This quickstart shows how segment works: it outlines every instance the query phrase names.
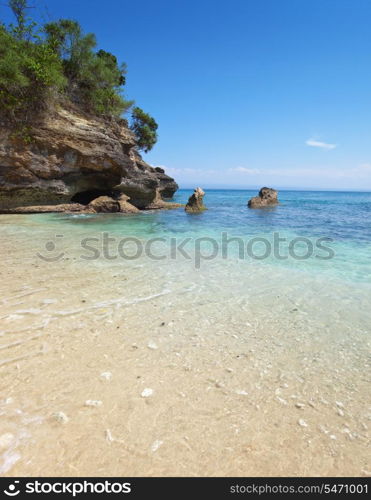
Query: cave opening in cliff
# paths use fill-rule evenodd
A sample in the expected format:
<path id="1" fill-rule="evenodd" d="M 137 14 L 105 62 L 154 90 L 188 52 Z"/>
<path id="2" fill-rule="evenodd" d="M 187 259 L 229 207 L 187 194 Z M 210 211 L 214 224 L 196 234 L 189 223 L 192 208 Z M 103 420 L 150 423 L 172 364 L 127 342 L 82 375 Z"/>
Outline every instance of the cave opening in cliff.
<path id="1" fill-rule="evenodd" d="M 71 199 L 71 201 L 75 203 L 79 203 L 84 205 L 88 205 L 91 201 L 101 196 L 108 196 L 112 197 L 113 193 L 109 190 L 89 190 L 85 191 L 77 192 Z"/>

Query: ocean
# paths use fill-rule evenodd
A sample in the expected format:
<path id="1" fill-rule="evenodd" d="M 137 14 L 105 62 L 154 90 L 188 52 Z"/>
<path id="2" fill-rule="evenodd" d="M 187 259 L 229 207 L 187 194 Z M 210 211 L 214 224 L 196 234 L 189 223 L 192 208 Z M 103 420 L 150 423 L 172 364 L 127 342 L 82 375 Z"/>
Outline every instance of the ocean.
<path id="1" fill-rule="evenodd" d="M 279 206 L 267 209 L 248 210 L 247 201 L 256 190 L 207 190 L 204 201 L 208 210 L 200 214 L 186 214 L 184 209 L 143 212 L 137 215 L 107 214 L 88 215 L 74 214 L 1 215 L 1 271 L 0 364 L 2 384 L 0 407 L 0 475 L 250 475 L 370 475 L 367 445 L 369 438 L 369 364 L 371 321 L 371 193 L 302 191 L 279 191 Z M 178 190 L 173 200 L 185 204 L 192 190 Z"/>

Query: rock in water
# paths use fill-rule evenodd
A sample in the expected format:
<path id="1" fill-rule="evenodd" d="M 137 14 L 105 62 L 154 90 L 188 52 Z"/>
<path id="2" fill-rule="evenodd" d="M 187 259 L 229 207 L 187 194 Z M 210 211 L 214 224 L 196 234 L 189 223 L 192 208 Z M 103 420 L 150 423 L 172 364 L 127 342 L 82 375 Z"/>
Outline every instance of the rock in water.
<path id="1" fill-rule="evenodd" d="M 203 203 L 203 198 L 205 194 L 203 190 L 199 187 L 197 187 L 194 191 L 194 193 L 190 196 L 187 204 L 185 208 L 185 211 L 189 213 L 199 213 L 205 210 L 206 210 L 206 208 Z"/>
<path id="2" fill-rule="evenodd" d="M 119 197 L 118 201 L 120 209 L 120 212 L 125 213 L 138 213 L 139 209 L 130 203 L 129 204 L 130 197 L 124 194 L 123 194 Z"/>
<path id="3" fill-rule="evenodd" d="M 156 191 L 156 195 L 155 197 L 151 203 L 147 205 L 146 209 L 172 209 L 181 207 L 182 205 L 178 203 L 172 202 L 167 201 L 163 200 L 162 196 L 159 190 Z M 157 166 L 156 171 L 158 168 Z"/>
<path id="4" fill-rule="evenodd" d="M 62 203 L 64 204 L 48 205 L 38 205 L 22 206 L 9 209 L 4 209 L 0 208 L 0 213 L 12 213 L 23 214 L 46 213 L 57 213 L 61 212 L 66 213 L 72 213 L 85 212 L 86 206 L 82 204 L 76 203 Z M 1 199 L 1 193 L 0 196 Z"/>
<path id="5" fill-rule="evenodd" d="M 120 205 L 118 201 L 108 196 L 100 196 L 89 203 L 87 207 L 87 211 L 92 212 L 101 213 L 101 212 L 105 213 L 120 212 Z"/>
<path id="6" fill-rule="evenodd" d="M 278 197 L 278 193 L 275 189 L 264 187 L 260 189 L 258 196 L 251 198 L 248 202 L 248 207 L 253 208 L 260 208 L 272 206 L 279 204 Z"/>

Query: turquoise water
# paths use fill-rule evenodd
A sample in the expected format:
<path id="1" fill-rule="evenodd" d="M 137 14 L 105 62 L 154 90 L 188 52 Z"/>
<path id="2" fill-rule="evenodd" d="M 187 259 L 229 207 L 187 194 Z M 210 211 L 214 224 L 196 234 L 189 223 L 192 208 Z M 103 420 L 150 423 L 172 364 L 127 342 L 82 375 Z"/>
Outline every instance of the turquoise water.
<path id="1" fill-rule="evenodd" d="M 208 210 L 198 215 L 187 215 L 183 209 L 145 212 L 135 216 L 109 215 L 96 215 L 90 216 L 54 214 L 27 216 L 27 220 L 32 226 L 33 236 L 39 233 L 41 246 L 56 234 L 62 234 L 70 238 L 81 236 L 101 237 L 103 231 L 116 238 L 135 237 L 144 242 L 152 238 L 161 238 L 165 241 L 155 242 L 151 248 L 152 253 L 157 256 L 168 255 L 163 248 L 175 239 L 178 246 L 184 239 L 189 238 L 183 248 L 192 259 L 199 253 L 198 265 L 201 266 L 213 258 L 238 259 L 250 263 L 296 269 L 305 272 L 331 276 L 357 282 L 371 283 L 371 193 L 335 192 L 281 191 L 279 195 L 281 205 L 268 209 L 252 210 L 247 208 L 246 201 L 257 192 L 244 190 L 207 190 L 205 200 Z M 184 204 L 187 200 L 192 190 L 179 190 L 173 199 Z M 242 251 L 239 243 L 235 241 L 226 245 L 225 238 L 242 238 L 244 246 Z M 7 218 L 7 222 L 14 221 L 13 230 L 27 231 L 27 227 L 17 227 L 16 220 Z M 277 237 L 285 241 L 274 244 Z M 264 240 L 252 240 L 258 237 Z M 92 253 L 85 252 L 86 257 Z M 294 240 L 299 237 L 306 239 Z M 249 251 L 246 245 L 250 243 Z"/>

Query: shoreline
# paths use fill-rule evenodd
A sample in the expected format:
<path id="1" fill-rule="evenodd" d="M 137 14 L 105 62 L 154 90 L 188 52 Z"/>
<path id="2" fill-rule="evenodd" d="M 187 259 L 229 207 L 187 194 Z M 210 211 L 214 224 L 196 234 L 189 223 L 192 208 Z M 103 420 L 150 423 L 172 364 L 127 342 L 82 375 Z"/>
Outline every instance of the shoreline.
<path id="1" fill-rule="evenodd" d="M 76 203 L 65 203 L 61 204 L 52 205 L 22 206 L 16 207 L 9 209 L 0 209 L 0 215 L 25 214 L 59 213 L 73 214 L 77 213 L 82 214 L 93 214 L 98 212 L 89 211 L 88 205 L 83 205 Z M 184 204 L 160 200 L 156 200 L 156 201 L 146 206 L 145 208 L 139 209 L 137 213 L 144 212 L 150 210 L 166 210 L 184 207 Z M 131 212 L 122 212 L 120 213 L 127 215 Z"/>

